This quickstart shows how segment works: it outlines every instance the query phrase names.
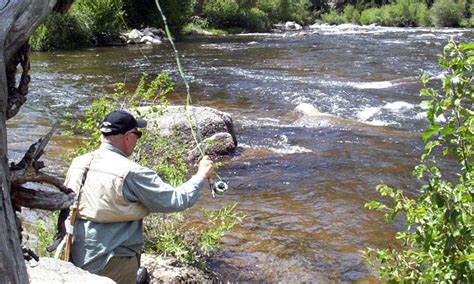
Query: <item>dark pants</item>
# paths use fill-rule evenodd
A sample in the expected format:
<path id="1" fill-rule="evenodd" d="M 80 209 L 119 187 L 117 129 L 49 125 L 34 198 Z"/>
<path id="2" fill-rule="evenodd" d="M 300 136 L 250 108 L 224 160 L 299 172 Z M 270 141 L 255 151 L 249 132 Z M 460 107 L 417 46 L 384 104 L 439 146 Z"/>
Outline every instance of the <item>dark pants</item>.
<path id="1" fill-rule="evenodd" d="M 96 274 L 110 278 L 115 281 L 119 284 L 136 284 L 136 279 L 137 271 L 139 267 L 139 256 L 129 257 L 116 256 L 111 258 L 103 269 Z"/>

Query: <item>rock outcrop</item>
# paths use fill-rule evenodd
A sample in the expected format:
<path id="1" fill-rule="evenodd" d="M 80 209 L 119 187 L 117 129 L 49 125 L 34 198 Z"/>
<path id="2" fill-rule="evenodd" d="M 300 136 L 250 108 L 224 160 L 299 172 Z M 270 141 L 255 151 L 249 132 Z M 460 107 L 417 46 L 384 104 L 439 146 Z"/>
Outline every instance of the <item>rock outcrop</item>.
<path id="1" fill-rule="evenodd" d="M 128 44 L 161 44 L 163 41 L 164 36 L 165 38 L 165 34 L 162 29 L 152 28 L 146 28 L 142 30 L 140 30 L 134 29 L 128 32 L 122 34 L 123 40 Z"/>
<path id="2" fill-rule="evenodd" d="M 172 258 L 164 258 L 160 256 L 154 256 L 143 254 L 141 257 L 141 266 L 147 268 L 151 284 L 166 283 L 214 283 L 215 277 L 211 274 L 210 274 L 191 266 L 185 266 L 178 263 L 176 259 Z"/>
<path id="3" fill-rule="evenodd" d="M 298 31 L 303 29 L 303 27 L 297 23 L 293 21 L 288 21 L 284 23 L 278 23 L 273 25 L 272 30 L 274 32 L 279 32 L 294 31 Z"/>
<path id="4" fill-rule="evenodd" d="M 53 258 L 41 257 L 39 261 L 37 262 L 33 260 L 25 263 L 26 265 L 30 283 L 45 284 L 45 283 L 52 284 L 77 283 L 111 284 L 115 282 L 109 278 L 92 274 L 75 266 L 70 262 L 59 260 Z"/>
<path id="5" fill-rule="evenodd" d="M 41 257 L 38 263 L 33 260 L 26 263 L 30 283 L 35 284 L 55 284 L 72 283 L 111 284 L 115 282 L 109 278 L 90 273 L 75 266 L 70 262 L 55 259 L 46 257 Z M 141 257 L 141 266 L 147 269 L 151 284 L 156 283 L 179 283 L 183 282 L 202 283 L 211 283 L 215 282 L 215 276 L 211 274 L 192 266 L 181 265 L 175 258 L 169 257 L 165 258 L 160 256 L 155 256 L 144 254 Z"/>
<path id="6" fill-rule="evenodd" d="M 168 106 L 163 114 L 157 113 L 151 113 L 145 117 L 149 124 L 150 131 L 158 131 L 159 136 L 164 137 L 171 137 L 178 140 L 181 144 L 185 144 L 190 151 L 188 159 L 192 160 L 200 156 L 199 146 L 204 150 L 205 154 L 215 157 L 231 154 L 237 148 L 237 141 L 231 116 L 227 113 L 208 107 L 190 107 L 188 112 L 183 106 Z M 201 145 L 197 145 L 196 141 L 202 141 Z M 192 121 L 192 131 L 190 125 L 190 121 Z"/>

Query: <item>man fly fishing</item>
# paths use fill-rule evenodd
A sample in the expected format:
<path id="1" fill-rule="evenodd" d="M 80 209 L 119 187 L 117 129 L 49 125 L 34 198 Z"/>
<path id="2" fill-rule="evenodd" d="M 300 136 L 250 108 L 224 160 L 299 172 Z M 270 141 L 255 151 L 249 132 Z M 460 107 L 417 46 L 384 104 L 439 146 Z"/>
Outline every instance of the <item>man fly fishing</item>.
<path id="1" fill-rule="evenodd" d="M 77 197 L 75 202 L 77 217 L 71 215 L 71 222 L 74 226 L 74 231 L 70 251 L 66 243 L 66 254 L 75 265 L 93 273 L 111 278 L 118 283 L 135 283 L 141 249 L 143 244 L 142 219 L 151 212 L 173 212 L 185 210 L 195 204 L 206 180 L 211 178 L 213 170 L 213 162 L 205 155 L 199 163 L 197 173 L 186 182 L 176 188 L 164 182 L 155 172 L 128 159 L 142 134 L 138 129 L 146 127 L 146 120 L 136 120 L 129 112 L 118 110 L 107 115 L 100 126 L 102 144 L 97 150 L 74 159 L 67 173 L 65 185 L 75 191 Z"/>

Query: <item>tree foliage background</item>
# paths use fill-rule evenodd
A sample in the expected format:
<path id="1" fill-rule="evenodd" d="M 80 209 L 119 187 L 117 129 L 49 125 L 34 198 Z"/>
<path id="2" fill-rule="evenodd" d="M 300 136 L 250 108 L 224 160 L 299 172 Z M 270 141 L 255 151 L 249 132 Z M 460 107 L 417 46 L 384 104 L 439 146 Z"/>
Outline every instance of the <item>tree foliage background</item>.
<path id="1" fill-rule="evenodd" d="M 225 32 L 257 32 L 270 31 L 273 24 L 288 21 L 295 21 L 302 25 L 311 24 L 318 19 L 330 24 L 352 23 L 357 24 L 377 24 L 387 26 L 405 26 L 474 27 L 474 22 L 472 0 L 159 0 L 173 34 L 178 39 L 185 33 L 194 33 L 206 30 L 219 29 Z M 66 16 L 51 15 L 47 22 L 34 34 L 31 41 L 33 48 L 38 50 L 67 49 L 96 45 L 105 45 L 118 40 L 121 31 L 134 28 L 163 27 L 162 19 L 157 10 L 155 0 L 76 0 L 70 13 Z"/>

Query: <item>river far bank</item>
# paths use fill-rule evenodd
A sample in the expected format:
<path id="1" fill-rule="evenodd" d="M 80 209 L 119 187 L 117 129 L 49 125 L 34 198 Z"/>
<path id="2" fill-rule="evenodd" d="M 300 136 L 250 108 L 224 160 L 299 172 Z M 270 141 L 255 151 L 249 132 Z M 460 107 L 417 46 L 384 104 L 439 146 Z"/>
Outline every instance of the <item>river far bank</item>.
<path id="1" fill-rule="evenodd" d="M 297 1 L 277 1 L 265 4 L 261 0 L 251 4 L 238 3 L 234 0 L 222 1 L 211 1 L 203 3 L 184 3 L 189 0 L 182 0 L 181 7 L 169 7 L 165 4 L 165 12 L 172 36 L 179 40 L 194 34 L 210 36 L 249 33 L 266 33 L 284 30 L 288 32 L 288 23 L 292 23 L 291 29 L 305 29 L 316 24 L 328 24 L 332 25 L 353 24 L 365 26 L 374 25 L 389 27 L 413 27 L 436 28 L 450 27 L 457 28 L 474 28 L 474 5 L 460 1 L 450 1 L 444 0 L 426 1 L 395 0 L 388 3 L 379 3 L 372 1 L 357 1 L 356 5 L 341 1 L 319 1 L 318 5 L 307 0 Z M 87 1 L 77 0 L 67 15 L 62 16 L 53 14 L 33 34 L 30 41 L 33 50 L 45 51 L 50 50 L 78 49 L 86 47 L 119 45 L 137 41 L 137 35 L 129 36 L 130 31 L 160 28 L 165 31 L 161 16 L 153 3 L 144 3 L 137 1 L 129 4 L 119 0 L 112 6 L 105 3 L 97 9 L 90 9 Z M 159 34 L 144 34 L 138 42 L 152 44 L 163 42 L 164 33 Z"/>

